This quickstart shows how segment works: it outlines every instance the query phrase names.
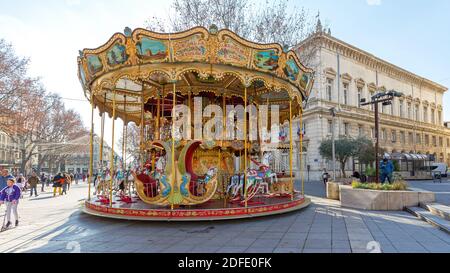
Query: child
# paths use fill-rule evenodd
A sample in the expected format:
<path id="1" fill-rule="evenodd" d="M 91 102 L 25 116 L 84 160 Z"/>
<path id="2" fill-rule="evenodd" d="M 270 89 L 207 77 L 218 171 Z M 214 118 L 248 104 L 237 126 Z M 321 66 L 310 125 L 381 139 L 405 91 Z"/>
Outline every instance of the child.
<path id="1" fill-rule="evenodd" d="M 17 206 L 18 208 L 19 199 L 21 195 L 21 191 L 19 187 L 15 184 L 15 180 L 12 178 L 7 181 L 7 187 L 2 190 L 0 196 L 0 204 L 1 206 L 4 202 L 6 205 L 6 211 L 7 223 L 4 228 L 8 228 L 11 224 L 11 211 L 14 215 L 15 219 L 15 226 L 17 227 L 19 224 Z"/>

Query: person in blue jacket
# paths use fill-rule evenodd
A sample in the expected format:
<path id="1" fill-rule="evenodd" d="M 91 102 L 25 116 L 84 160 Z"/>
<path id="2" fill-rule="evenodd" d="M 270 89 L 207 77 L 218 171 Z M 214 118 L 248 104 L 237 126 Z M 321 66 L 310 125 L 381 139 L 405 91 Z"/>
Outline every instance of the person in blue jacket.
<path id="1" fill-rule="evenodd" d="M 380 163 L 380 168 L 379 166 L 380 172 L 380 177 L 381 175 L 380 181 L 381 183 L 385 183 L 386 179 L 387 179 L 389 183 L 392 183 L 391 178 L 394 170 L 394 166 L 391 160 L 387 160 L 389 159 L 385 157 Z"/>
<path id="2" fill-rule="evenodd" d="M 11 175 L 10 175 L 8 170 L 7 169 L 3 169 L 1 172 L 0 177 L 0 191 L 5 188 L 7 187 L 7 183 L 8 179 L 15 178 Z"/>
<path id="3" fill-rule="evenodd" d="M 17 209 L 20 197 L 21 197 L 21 192 L 20 188 L 16 185 L 15 184 L 15 180 L 14 178 L 10 178 L 7 182 L 7 187 L 3 189 L 2 190 L 0 194 L 0 204 L 1 206 L 4 202 L 6 205 L 6 211 L 7 223 L 4 228 L 8 228 L 11 224 L 11 213 L 13 213 L 15 218 L 15 226 L 17 227 L 19 224 L 18 217 L 18 213 Z"/>

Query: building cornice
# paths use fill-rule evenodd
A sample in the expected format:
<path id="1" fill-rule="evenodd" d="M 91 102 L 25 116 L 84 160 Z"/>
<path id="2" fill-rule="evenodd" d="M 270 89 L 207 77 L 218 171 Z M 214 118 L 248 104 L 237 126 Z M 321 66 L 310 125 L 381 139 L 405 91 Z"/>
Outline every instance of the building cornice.
<path id="1" fill-rule="evenodd" d="M 381 59 L 372 54 L 360 49 L 334 37 L 324 32 L 319 32 L 314 34 L 305 40 L 296 47 L 295 50 L 304 49 L 313 44 L 316 46 L 319 45 L 332 51 L 337 52 L 345 56 L 361 63 L 379 72 L 381 72 L 393 77 L 410 82 L 420 86 L 425 86 L 442 93 L 446 92 L 448 88 L 442 85 L 408 71 L 395 65 Z"/>

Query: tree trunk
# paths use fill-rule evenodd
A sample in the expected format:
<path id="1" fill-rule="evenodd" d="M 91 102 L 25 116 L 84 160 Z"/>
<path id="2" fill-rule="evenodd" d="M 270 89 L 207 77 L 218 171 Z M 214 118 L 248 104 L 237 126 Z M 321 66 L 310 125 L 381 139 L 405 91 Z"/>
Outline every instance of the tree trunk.
<path id="1" fill-rule="evenodd" d="M 346 178 L 345 167 L 345 163 L 347 162 L 341 162 L 341 166 L 342 178 Z"/>
<path id="2" fill-rule="evenodd" d="M 25 171 L 27 162 L 29 161 L 27 160 L 26 159 L 26 151 L 25 149 L 21 149 L 21 158 L 20 173 L 23 173 L 21 174 L 26 175 Z"/>

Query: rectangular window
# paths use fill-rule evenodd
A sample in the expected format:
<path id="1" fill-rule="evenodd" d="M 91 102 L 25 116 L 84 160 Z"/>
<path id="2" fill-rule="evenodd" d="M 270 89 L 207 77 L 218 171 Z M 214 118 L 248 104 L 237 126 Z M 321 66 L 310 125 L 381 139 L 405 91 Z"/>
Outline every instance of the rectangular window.
<path id="1" fill-rule="evenodd" d="M 417 104 L 415 107 L 415 117 L 416 121 L 420 121 L 419 111 L 419 107 Z"/>
<path id="2" fill-rule="evenodd" d="M 391 140 L 394 144 L 397 140 L 397 134 L 395 130 L 392 130 L 391 135 Z"/>
<path id="3" fill-rule="evenodd" d="M 373 96 L 375 95 L 374 91 L 370 91 L 370 96 L 369 100 L 371 101 Z M 374 111 L 372 110 L 374 110 L 374 105 L 372 104 L 370 104 L 370 110 Z"/>
<path id="4" fill-rule="evenodd" d="M 450 147 L 450 138 L 448 138 L 447 141 L 447 147 Z"/>
<path id="5" fill-rule="evenodd" d="M 428 121 L 428 109 L 427 107 L 423 107 L 423 122 L 427 123 Z"/>
<path id="6" fill-rule="evenodd" d="M 374 140 L 375 136 L 375 128 L 373 127 L 371 127 L 371 138 L 373 138 Z"/>
<path id="7" fill-rule="evenodd" d="M 421 144 L 422 140 L 421 142 L 421 135 L 420 134 L 416 134 L 416 144 Z"/>
<path id="8" fill-rule="evenodd" d="M 347 136 L 349 136 L 350 127 L 349 129 L 349 123 L 344 123 L 344 134 Z"/>
<path id="9" fill-rule="evenodd" d="M 436 136 L 432 136 L 432 145 L 435 147 L 437 147 L 437 140 Z"/>
<path id="10" fill-rule="evenodd" d="M 438 111 L 438 125 L 440 125 L 441 127 L 442 123 L 442 112 L 440 111 Z"/>
<path id="11" fill-rule="evenodd" d="M 413 133 L 408 133 L 408 140 L 409 144 L 413 144 L 414 142 L 413 137 Z"/>
<path id="12" fill-rule="evenodd" d="M 435 110 L 433 109 L 431 109 L 431 123 L 433 124 L 437 123 L 435 121 Z"/>
<path id="13" fill-rule="evenodd" d="M 429 135 L 425 135 L 425 145 L 429 145 L 430 144 L 429 141 Z"/>
<path id="14" fill-rule="evenodd" d="M 332 94 L 334 82 L 332 79 L 327 79 L 326 92 L 327 99 L 328 101 L 332 101 Z"/>
<path id="15" fill-rule="evenodd" d="M 440 147 L 444 147 L 443 138 L 444 137 L 439 137 L 439 145 Z"/>
<path id="16" fill-rule="evenodd" d="M 387 133 L 386 129 L 382 129 L 381 134 L 381 139 L 383 140 L 387 140 Z"/>
<path id="17" fill-rule="evenodd" d="M 402 99 L 399 103 L 399 116 L 402 118 L 404 118 L 404 102 Z"/>
<path id="18" fill-rule="evenodd" d="M 333 128 L 331 127 L 333 127 L 333 123 L 332 120 L 328 120 L 328 134 L 330 134 L 331 136 Z"/>
<path id="19" fill-rule="evenodd" d="M 407 143 L 406 142 L 405 132 L 401 131 L 400 134 L 400 142 L 403 144 Z"/>
<path id="20" fill-rule="evenodd" d="M 348 89 L 349 85 L 346 83 L 343 84 L 343 88 L 344 102 L 342 102 L 346 105 L 348 105 Z"/>
<path id="21" fill-rule="evenodd" d="M 365 136 L 364 135 L 364 127 L 361 125 L 359 125 L 358 128 L 358 133 L 359 137 Z"/>
<path id="22" fill-rule="evenodd" d="M 412 119 L 411 110 L 412 110 L 411 105 L 411 103 L 408 103 L 407 106 L 407 117 L 408 119 Z"/>
<path id="23" fill-rule="evenodd" d="M 362 87 L 358 87 L 357 102 L 357 104 L 359 108 L 361 107 L 362 91 L 363 90 Z"/>

